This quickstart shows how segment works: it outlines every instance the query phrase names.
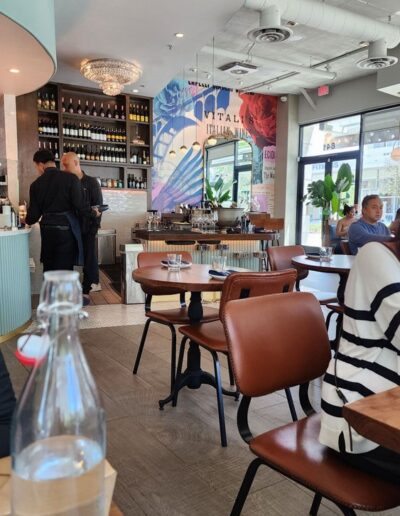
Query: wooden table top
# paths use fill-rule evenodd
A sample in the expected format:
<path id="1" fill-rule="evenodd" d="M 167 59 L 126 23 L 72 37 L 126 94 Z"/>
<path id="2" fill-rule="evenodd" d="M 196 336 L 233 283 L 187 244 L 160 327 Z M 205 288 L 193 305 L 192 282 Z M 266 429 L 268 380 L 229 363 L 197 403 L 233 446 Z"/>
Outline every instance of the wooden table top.
<path id="1" fill-rule="evenodd" d="M 156 266 L 139 268 L 133 271 L 133 279 L 137 282 L 145 285 L 149 287 L 167 287 L 181 289 L 191 292 L 211 292 L 222 291 L 224 281 L 212 279 L 209 275 L 210 265 L 192 264 L 190 268 L 182 269 L 178 272 L 169 272 L 166 267 Z M 245 271 L 248 269 L 242 269 L 235 267 L 234 269 L 238 271 Z"/>
<path id="2" fill-rule="evenodd" d="M 344 406 L 343 411 L 343 416 L 358 433 L 366 438 L 394 451 L 400 454 L 400 386 L 392 389 L 370 396 Z"/>
<path id="3" fill-rule="evenodd" d="M 314 271 L 323 272 L 345 274 L 349 272 L 354 262 L 355 256 L 349 255 L 333 255 L 331 262 L 322 262 L 318 259 L 313 259 L 307 258 L 307 255 L 300 255 L 302 256 L 297 256 L 292 259 L 292 264 L 300 267 L 306 269 Z"/>
<path id="4" fill-rule="evenodd" d="M 279 232 L 253 233 L 223 233 L 219 232 L 211 233 L 204 233 L 193 231 L 164 231 L 166 230 L 157 231 L 137 230 L 135 233 L 135 237 L 143 240 L 158 241 L 164 241 L 168 240 L 175 241 L 225 241 L 229 240 L 244 241 L 270 241 L 279 239 Z"/>

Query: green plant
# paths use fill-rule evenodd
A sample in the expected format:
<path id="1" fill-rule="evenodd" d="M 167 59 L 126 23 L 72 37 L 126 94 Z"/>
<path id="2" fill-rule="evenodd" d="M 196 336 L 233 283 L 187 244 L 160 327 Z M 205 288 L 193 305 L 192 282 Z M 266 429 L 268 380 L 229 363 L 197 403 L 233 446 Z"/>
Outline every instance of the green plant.
<path id="1" fill-rule="evenodd" d="M 342 209 L 341 204 L 346 200 L 343 194 L 349 191 L 352 184 L 353 176 L 349 163 L 345 163 L 340 166 L 337 177 L 336 182 L 334 182 L 331 175 L 327 174 L 323 180 L 314 181 L 308 185 L 307 203 L 322 209 L 323 220 L 327 220 L 331 215 L 336 213 L 340 215 L 342 214 Z"/>
<path id="2" fill-rule="evenodd" d="M 225 183 L 223 179 L 220 176 L 213 184 L 206 177 L 205 182 L 205 194 L 206 200 L 210 202 L 212 206 L 217 207 L 222 206 L 222 203 L 226 202 L 231 200 L 231 193 L 232 185 L 237 181 L 229 181 Z"/>

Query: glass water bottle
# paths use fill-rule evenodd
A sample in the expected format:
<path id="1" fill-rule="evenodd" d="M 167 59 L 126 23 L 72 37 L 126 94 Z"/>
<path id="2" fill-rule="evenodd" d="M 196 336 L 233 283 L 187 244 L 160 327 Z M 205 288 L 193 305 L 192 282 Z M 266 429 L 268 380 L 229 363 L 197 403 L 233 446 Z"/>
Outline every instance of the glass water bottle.
<path id="1" fill-rule="evenodd" d="M 38 310 L 38 318 L 44 327 L 50 344 L 47 352 L 34 366 L 18 402 L 13 421 L 11 446 L 12 454 L 12 514 L 16 516 L 56 515 L 61 516 L 103 516 L 104 510 L 105 416 L 94 381 L 81 346 L 78 329 L 80 312 L 82 305 L 82 294 L 77 272 L 63 271 L 45 272 Z"/>

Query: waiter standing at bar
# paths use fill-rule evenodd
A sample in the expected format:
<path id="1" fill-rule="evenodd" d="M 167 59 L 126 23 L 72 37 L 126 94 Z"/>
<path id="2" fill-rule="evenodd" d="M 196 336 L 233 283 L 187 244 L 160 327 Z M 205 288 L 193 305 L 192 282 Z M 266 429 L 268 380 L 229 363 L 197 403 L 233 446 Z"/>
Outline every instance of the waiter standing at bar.
<path id="1" fill-rule="evenodd" d="M 75 176 L 61 172 L 55 165 L 53 154 L 47 150 L 39 150 L 32 157 L 39 176 L 30 186 L 30 200 L 25 221 L 29 225 L 35 224 L 40 218 L 41 242 L 41 260 L 44 272 L 54 270 L 72 270 L 75 265 L 83 265 L 83 250 L 79 223 L 77 215 L 82 211 L 82 204 L 81 189 L 79 181 Z"/>
<path id="2" fill-rule="evenodd" d="M 82 191 L 82 199 L 84 211 L 79 218 L 82 236 L 84 256 L 83 279 L 82 287 L 84 299 L 89 302 L 89 294 L 93 286 L 98 290 L 99 280 L 99 270 L 96 252 L 96 237 L 101 221 L 101 212 L 95 207 L 103 204 L 102 192 L 99 184 L 96 178 L 87 175 L 82 171 L 78 155 L 74 152 L 69 152 L 62 155 L 61 162 L 63 171 L 69 172 L 77 177 L 80 183 Z"/>

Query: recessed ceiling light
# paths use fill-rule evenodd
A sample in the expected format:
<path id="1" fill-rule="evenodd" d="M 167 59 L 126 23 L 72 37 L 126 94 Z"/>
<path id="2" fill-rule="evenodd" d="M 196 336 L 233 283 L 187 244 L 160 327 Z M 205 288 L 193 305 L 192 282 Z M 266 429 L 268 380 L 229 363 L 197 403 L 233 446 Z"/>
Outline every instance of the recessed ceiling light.
<path id="1" fill-rule="evenodd" d="M 137 89 L 133 89 L 132 91 L 133 93 L 137 93 L 140 91 Z"/>
<path id="2" fill-rule="evenodd" d="M 10 74 L 11 73 L 15 73 L 14 74 L 20 73 L 20 70 L 15 68 L 13 68 L 9 69 Z"/>
<path id="3" fill-rule="evenodd" d="M 369 42 L 367 41 L 360 41 L 359 44 L 360 47 L 367 47 L 369 46 Z"/>
<path id="4" fill-rule="evenodd" d="M 184 34 L 182 33 L 178 33 L 180 32 L 174 34 L 176 38 L 183 38 L 184 36 Z"/>

